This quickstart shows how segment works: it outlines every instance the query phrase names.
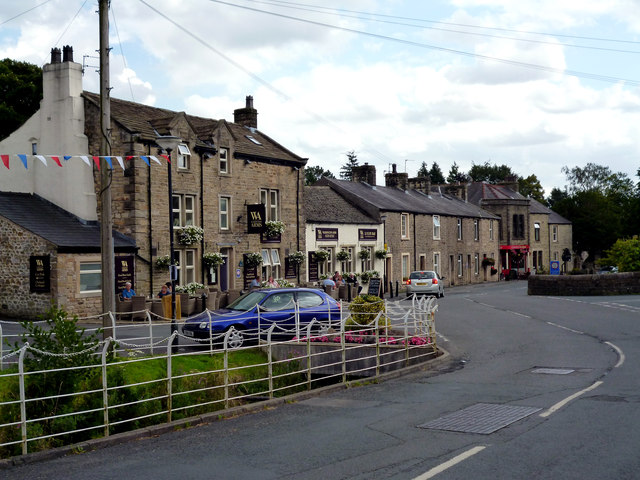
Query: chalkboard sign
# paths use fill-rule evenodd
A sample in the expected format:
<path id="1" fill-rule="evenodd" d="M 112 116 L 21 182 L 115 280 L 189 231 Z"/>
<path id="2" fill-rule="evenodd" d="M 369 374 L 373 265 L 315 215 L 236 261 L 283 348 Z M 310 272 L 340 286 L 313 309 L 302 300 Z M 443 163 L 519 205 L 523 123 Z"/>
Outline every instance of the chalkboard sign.
<path id="1" fill-rule="evenodd" d="M 369 280 L 367 293 L 370 295 L 380 296 L 381 292 L 381 279 L 378 277 L 371 277 Z"/>

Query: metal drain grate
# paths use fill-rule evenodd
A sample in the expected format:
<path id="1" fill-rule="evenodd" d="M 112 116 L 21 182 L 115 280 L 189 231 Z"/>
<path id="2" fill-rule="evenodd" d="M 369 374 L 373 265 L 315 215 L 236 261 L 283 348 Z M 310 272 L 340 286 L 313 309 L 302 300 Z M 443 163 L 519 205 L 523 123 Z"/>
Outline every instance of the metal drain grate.
<path id="1" fill-rule="evenodd" d="M 418 426 L 420 428 L 443 430 L 467 433 L 490 434 L 517 421 L 541 410 L 542 408 L 521 406 L 514 406 L 493 404 L 479 403 L 454 413 L 446 415 L 437 419 Z"/>

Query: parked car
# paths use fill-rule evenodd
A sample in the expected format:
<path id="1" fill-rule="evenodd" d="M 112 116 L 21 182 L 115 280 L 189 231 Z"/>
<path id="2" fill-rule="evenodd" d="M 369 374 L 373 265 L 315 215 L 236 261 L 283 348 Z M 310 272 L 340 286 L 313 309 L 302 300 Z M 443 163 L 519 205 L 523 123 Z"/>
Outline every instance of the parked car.
<path id="1" fill-rule="evenodd" d="M 617 266 L 603 266 L 605 267 L 601 267 L 597 272 L 599 274 L 605 274 L 614 273 L 618 273 L 618 269 Z"/>
<path id="2" fill-rule="evenodd" d="M 276 324 L 273 337 L 277 338 L 294 336 L 296 332 L 296 302 L 299 319 L 299 329 L 303 329 L 314 319 L 328 325 L 340 325 L 340 304 L 324 291 L 310 288 L 265 288 L 249 292 L 237 299 L 225 308 L 210 312 L 211 320 L 206 312 L 186 320 L 181 330 L 185 336 L 202 339 L 220 335 L 233 327 L 235 331 L 228 345 L 235 348 L 245 343 L 246 338 L 258 339 L 258 327 L 261 332 L 260 337 L 266 338 L 266 331 L 272 324 Z"/>
<path id="3" fill-rule="evenodd" d="M 406 293 L 408 297 L 414 294 L 421 295 L 431 295 L 437 297 L 437 298 L 444 297 L 444 285 L 443 281 L 444 277 L 439 277 L 435 271 L 415 271 L 410 273 L 408 280 L 405 282 L 406 286 Z"/>

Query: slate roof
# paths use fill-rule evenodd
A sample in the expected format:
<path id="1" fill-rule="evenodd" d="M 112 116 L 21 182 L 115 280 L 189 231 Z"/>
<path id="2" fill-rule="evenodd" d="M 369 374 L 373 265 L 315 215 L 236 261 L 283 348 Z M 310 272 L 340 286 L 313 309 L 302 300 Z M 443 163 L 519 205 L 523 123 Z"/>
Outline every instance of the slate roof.
<path id="1" fill-rule="evenodd" d="M 484 182 L 473 182 L 468 185 L 468 198 L 470 202 L 479 205 L 482 200 L 527 200 L 527 197 L 525 197 L 519 193 L 504 185 L 491 184 Z"/>
<path id="2" fill-rule="evenodd" d="M 0 192 L 0 215 L 29 231 L 45 239 L 58 247 L 58 251 L 64 253 L 99 252 L 101 244 L 100 228 L 98 222 L 84 222 L 73 215 L 36 195 L 23 193 Z M 113 230 L 114 250 L 121 252 L 135 252 L 137 248 L 133 240 Z"/>
<path id="3" fill-rule="evenodd" d="M 318 183 L 329 185 L 347 199 L 362 208 L 371 216 L 378 217 L 381 211 L 390 211 L 420 214 L 493 219 L 499 219 L 499 217 L 469 202 L 465 202 L 453 196 L 443 193 L 436 189 L 429 195 L 416 190 L 402 190 L 396 187 L 374 186 L 365 183 L 334 179 L 324 178 Z"/>
<path id="4" fill-rule="evenodd" d="M 572 223 L 571 221 L 563 217 L 534 199 L 531 199 L 530 213 L 545 213 L 549 215 L 549 219 L 548 220 L 549 224 L 562 224 L 571 225 Z"/>
<path id="5" fill-rule="evenodd" d="M 306 220 L 311 223 L 332 223 L 355 224 L 376 224 L 381 223 L 376 220 L 345 199 L 328 186 L 319 186 L 316 185 L 304 187 L 304 204 Z"/>
<path id="6" fill-rule="evenodd" d="M 265 162 L 276 161 L 294 166 L 304 166 L 308 159 L 298 156 L 281 145 L 259 130 L 223 120 L 210 119 L 128 101 L 111 98 L 111 114 L 112 120 L 118 123 L 130 133 L 139 134 L 141 139 L 152 143 L 159 133 L 163 135 L 168 134 L 168 127 L 177 116 L 183 115 L 192 128 L 198 138 L 196 144 L 203 146 L 213 146 L 213 134 L 216 129 L 226 127 L 234 139 L 235 145 L 234 157 L 242 159 L 252 159 Z M 98 108 L 100 100 L 98 94 L 84 91 L 82 96 Z M 248 137 L 253 137 L 258 143 L 253 141 Z"/>

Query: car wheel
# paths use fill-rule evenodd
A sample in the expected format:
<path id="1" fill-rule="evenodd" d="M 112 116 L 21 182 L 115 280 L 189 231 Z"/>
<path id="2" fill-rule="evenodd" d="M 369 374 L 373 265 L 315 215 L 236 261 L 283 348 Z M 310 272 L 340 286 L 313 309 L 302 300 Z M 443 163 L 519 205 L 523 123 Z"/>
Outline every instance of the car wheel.
<path id="1" fill-rule="evenodd" d="M 229 349 L 234 349 L 242 347 L 245 342 L 244 328 L 240 326 L 233 326 L 232 328 L 233 330 L 228 338 L 227 345 Z"/>

